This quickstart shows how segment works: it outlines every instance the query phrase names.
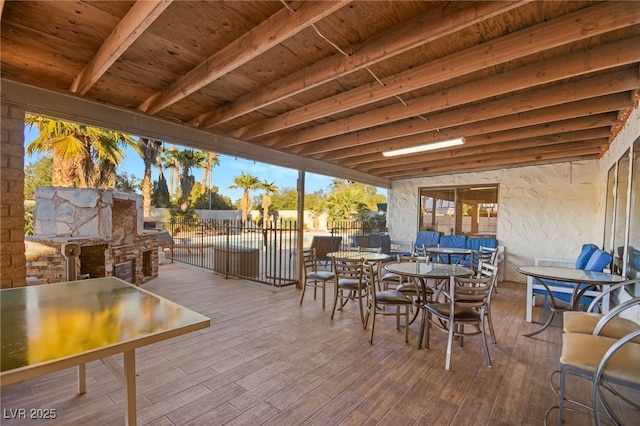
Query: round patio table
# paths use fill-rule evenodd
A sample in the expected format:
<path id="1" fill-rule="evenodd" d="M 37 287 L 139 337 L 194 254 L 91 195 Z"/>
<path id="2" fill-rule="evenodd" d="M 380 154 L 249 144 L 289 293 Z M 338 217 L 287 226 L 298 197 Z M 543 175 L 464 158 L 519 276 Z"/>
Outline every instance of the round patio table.
<path id="1" fill-rule="evenodd" d="M 426 325 L 426 315 L 424 307 L 428 301 L 427 294 L 428 280 L 432 279 L 436 280 L 434 291 L 434 298 L 437 300 L 441 290 L 442 286 L 438 286 L 436 282 L 453 277 L 467 277 L 473 275 L 474 271 L 467 267 L 455 265 L 417 261 L 418 262 L 391 262 L 384 265 L 384 268 L 389 272 L 415 279 L 420 285 L 420 290 L 421 295 L 415 302 L 416 307 L 422 310 L 422 319 L 419 337 L 418 338 L 418 349 L 422 348 L 424 329 Z"/>
<path id="2" fill-rule="evenodd" d="M 458 263 L 467 255 L 472 254 L 473 250 L 469 249 L 459 248 L 433 247 L 426 247 L 425 249 L 426 253 L 436 254 L 440 260 L 444 263 L 451 264 L 451 255 L 459 255 Z M 444 258 L 446 255 L 446 263 L 444 259 Z"/>
<path id="3" fill-rule="evenodd" d="M 542 327 L 531 333 L 524 334 L 524 336 L 529 337 L 536 335 L 546 329 L 551 323 L 556 313 L 561 313 L 568 310 L 576 310 L 579 301 L 583 294 L 588 290 L 590 286 L 603 285 L 613 285 L 626 280 L 621 276 L 604 272 L 588 271 L 580 269 L 546 266 L 523 266 L 517 268 L 518 272 L 531 277 L 544 287 L 550 298 L 550 310 L 551 314 Z M 568 307 L 557 306 L 552 291 L 545 280 L 556 281 L 560 281 L 574 286 L 571 296 L 570 302 Z M 584 288 L 581 284 L 587 284 Z"/>

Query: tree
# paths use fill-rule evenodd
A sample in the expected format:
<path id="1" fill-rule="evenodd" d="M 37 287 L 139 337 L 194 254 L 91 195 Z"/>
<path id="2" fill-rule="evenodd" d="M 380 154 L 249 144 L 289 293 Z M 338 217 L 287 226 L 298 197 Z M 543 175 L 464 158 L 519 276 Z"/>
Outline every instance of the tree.
<path id="1" fill-rule="evenodd" d="M 325 194 L 321 191 L 317 191 L 313 193 L 305 195 L 305 203 L 304 207 L 312 216 L 312 225 L 313 229 L 319 229 L 319 219 L 322 213 L 324 213 L 327 209 L 326 202 L 327 202 Z"/>
<path id="2" fill-rule="evenodd" d="M 25 119 L 26 123 L 37 128 L 40 132 L 39 136 L 27 146 L 27 154 L 48 152 L 53 153 L 52 174 L 52 185 L 70 187 L 113 187 L 115 183 L 115 170 L 124 158 L 123 146 L 133 144 L 132 138 L 128 135 L 121 133 L 44 117 L 37 115 L 28 114 Z"/>
<path id="3" fill-rule="evenodd" d="M 347 185 L 340 185 L 334 188 L 327 198 L 327 205 L 330 215 L 333 220 L 343 219 L 347 221 L 351 220 L 353 214 L 368 209 L 368 205 L 364 202 L 365 194 L 362 188 L 351 184 Z"/>
<path id="4" fill-rule="evenodd" d="M 163 175 L 160 175 L 158 181 L 154 182 L 154 186 L 152 194 L 152 203 L 155 207 L 166 208 L 171 207 L 171 203 L 170 196 L 166 180 Z"/>
<path id="5" fill-rule="evenodd" d="M 248 213 L 251 209 L 252 205 L 250 195 L 250 191 L 254 190 L 258 188 L 259 182 L 258 178 L 249 174 L 242 173 L 240 176 L 236 176 L 234 179 L 234 185 L 227 187 L 230 189 L 243 189 L 243 195 L 240 201 L 240 206 L 242 213 L 242 218 L 243 224 L 247 221 Z"/>
<path id="6" fill-rule="evenodd" d="M 134 175 L 130 175 L 124 171 L 123 173 L 117 174 L 114 189 L 121 192 L 132 193 L 136 193 L 140 186 L 139 178 L 138 180 Z"/>
<path id="7" fill-rule="evenodd" d="M 204 154 L 200 151 L 196 151 L 189 149 L 176 152 L 175 157 L 180 164 L 182 171 L 180 175 L 181 199 L 180 208 L 184 211 L 186 211 L 189 205 L 189 198 L 192 188 L 195 183 L 195 178 L 190 173 L 191 167 L 201 167 L 205 159 Z"/>
<path id="8" fill-rule="evenodd" d="M 276 194 L 272 194 L 272 200 L 271 208 L 275 210 L 297 210 L 297 204 L 298 194 L 296 188 L 283 188 Z"/>
<path id="9" fill-rule="evenodd" d="M 48 157 L 43 157 L 32 163 L 27 164 L 25 168 L 25 180 L 24 195 L 27 200 L 35 200 L 35 190 L 37 186 L 52 186 L 52 168 L 53 158 L 46 156 Z"/>
<path id="10" fill-rule="evenodd" d="M 204 171 L 202 175 L 201 184 L 201 195 L 205 194 L 207 189 L 211 190 L 208 185 L 209 177 L 212 173 L 212 168 L 219 165 L 219 159 L 215 152 L 202 152 L 205 156 L 205 160 L 203 166 Z"/>
<path id="11" fill-rule="evenodd" d="M 263 228 L 267 228 L 269 225 L 269 208 L 272 203 L 271 198 L 271 194 L 278 193 L 279 189 L 274 182 L 269 182 L 266 180 L 258 184 L 258 187 L 264 191 L 262 198 L 263 220 Z"/>
<path id="12" fill-rule="evenodd" d="M 143 212 L 144 217 L 149 217 L 151 214 L 151 201 L 152 193 L 151 170 L 156 163 L 159 149 L 162 145 L 162 142 L 146 138 L 139 138 L 134 147 L 134 148 L 143 160 L 144 166 L 144 174 L 142 182 Z"/>

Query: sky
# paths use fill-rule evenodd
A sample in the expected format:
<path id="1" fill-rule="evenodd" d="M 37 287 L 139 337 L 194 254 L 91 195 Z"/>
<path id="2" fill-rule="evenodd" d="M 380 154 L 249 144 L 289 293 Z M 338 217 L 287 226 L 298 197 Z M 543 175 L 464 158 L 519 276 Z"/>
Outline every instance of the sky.
<path id="1" fill-rule="evenodd" d="M 214 167 L 211 184 L 218 187 L 218 194 L 228 196 L 234 203 L 242 197 L 242 189 L 229 189 L 235 177 L 243 173 L 253 175 L 261 181 L 265 180 L 274 184 L 279 188 L 295 188 L 298 175 L 298 170 L 275 166 L 267 164 L 220 154 L 218 158 L 221 165 Z M 118 173 L 126 172 L 128 175 L 132 175 L 141 180 L 143 176 L 144 166 L 142 159 L 133 149 L 127 149 L 125 159 L 118 169 Z M 328 192 L 333 178 L 317 174 L 305 173 L 305 193 L 312 193 L 318 190 Z M 38 135 L 38 130 L 25 125 L 25 149 Z M 192 169 L 196 182 L 201 182 L 202 169 Z M 24 165 L 37 161 L 39 157 L 33 156 L 26 156 Z M 153 167 L 152 172 L 152 180 L 158 180 L 157 168 Z M 378 187 L 378 193 L 386 194 L 386 190 Z"/>

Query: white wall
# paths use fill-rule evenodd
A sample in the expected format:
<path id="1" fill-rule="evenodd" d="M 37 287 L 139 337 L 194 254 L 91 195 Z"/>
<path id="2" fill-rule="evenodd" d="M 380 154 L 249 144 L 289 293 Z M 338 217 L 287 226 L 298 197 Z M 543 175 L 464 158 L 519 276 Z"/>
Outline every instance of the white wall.
<path id="1" fill-rule="evenodd" d="M 451 185 L 499 184 L 499 207 L 497 233 L 499 244 L 504 245 L 506 250 L 505 269 L 505 279 L 510 281 L 525 282 L 526 278 L 515 270 L 519 266 L 533 264 L 533 258 L 543 256 L 556 258 L 575 259 L 579 253 L 581 244 L 589 242 L 602 246 L 606 195 L 606 173 L 611 166 L 626 150 L 640 134 L 640 110 L 636 108 L 615 140 L 608 153 L 599 160 L 565 163 L 443 176 L 395 181 L 389 193 L 387 222 L 392 239 L 403 240 L 415 240 L 418 224 L 418 188 Z"/>

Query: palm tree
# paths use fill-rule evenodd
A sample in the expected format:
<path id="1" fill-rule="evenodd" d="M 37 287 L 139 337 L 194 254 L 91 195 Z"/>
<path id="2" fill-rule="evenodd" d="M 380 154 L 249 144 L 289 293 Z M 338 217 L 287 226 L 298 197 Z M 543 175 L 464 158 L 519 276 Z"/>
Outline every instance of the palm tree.
<path id="1" fill-rule="evenodd" d="M 152 194 L 151 171 L 152 167 L 156 164 L 159 149 L 161 146 L 162 142 L 146 138 L 140 138 L 137 142 L 134 148 L 142 158 L 144 163 L 144 175 L 142 183 L 143 207 L 143 213 L 144 217 L 149 217 L 151 214 L 151 200 Z"/>
<path id="2" fill-rule="evenodd" d="M 249 174 L 242 172 L 241 176 L 236 176 L 234 179 L 234 185 L 227 187 L 230 189 L 243 189 L 243 195 L 240 202 L 240 206 L 242 211 L 242 221 L 244 225 L 247 221 L 248 213 L 251 209 L 252 203 L 251 205 L 250 191 L 258 188 L 259 182 L 258 178 Z"/>
<path id="3" fill-rule="evenodd" d="M 43 152 L 53 152 L 52 181 L 52 186 L 79 187 L 113 187 L 115 183 L 115 170 L 124 157 L 124 152 L 121 147 L 128 145 L 132 147 L 134 143 L 131 136 L 121 133 L 30 114 L 24 119 L 28 125 L 37 127 L 40 132 L 39 136 L 27 146 L 27 155 Z"/>
<path id="4" fill-rule="evenodd" d="M 182 169 L 182 173 L 180 175 L 181 201 L 180 207 L 183 212 L 187 210 L 189 202 L 189 197 L 195 181 L 194 177 L 190 173 L 191 167 L 202 167 L 202 165 L 205 160 L 204 154 L 200 151 L 196 151 L 189 149 L 181 151 L 177 151 L 175 155 L 176 161 L 178 161 Z"/>
<path id="5" fill-rule="evenodd" d="M 329 210 L 334 218 L 338 218 L 340 215 L 345 221 L 350 221 L 352 213 L 367 209 L 367 204 L 363 201 L 364 195 L 363 191 L 358 188 L 349 186 L 343 186 L 337 189 L 334 189 L 327 199 L 327 205 Z"/>
<path id="6" fill-rule="evenodd" d="M 205 195 L 206 189 L 212 190 L 209 188 L 208 181 L 209 176 L 212 172 L 213 167 L 218 166 L 220 163 L 216 153 L 214 152 L 205 152 L 206 159 L 203 166 L 204 171 L 202 176 L 201 183 L 201 195 Z"/>
<path id="7" fill-rule="evenodd" d="M 269 208 L 272 203 L 271 198 L 271 194 L 275 194 L 279 193 L 279 189 L 274 182 L 269 182 L 265 180 L 263 182 L 258 184 L 259 188 L 265 191 L 265 192 L 262 198 L 263 220 L 263 228 L 268 228 L 269 222 Z"/>

